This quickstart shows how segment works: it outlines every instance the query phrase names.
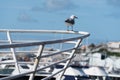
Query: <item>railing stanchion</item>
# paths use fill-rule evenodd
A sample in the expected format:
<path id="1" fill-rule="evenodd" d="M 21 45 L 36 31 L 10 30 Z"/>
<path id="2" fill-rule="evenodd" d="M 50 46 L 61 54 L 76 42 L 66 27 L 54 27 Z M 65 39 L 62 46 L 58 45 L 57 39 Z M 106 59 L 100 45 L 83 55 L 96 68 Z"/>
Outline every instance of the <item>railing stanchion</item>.
<path id="1" fill-rule="evenodd" d="M 34 72 L 30 75 L 29 80 L 34 80 L 34 78 L 37 68 L 39 64 L 40 59 L 44 48 L 44 45 L 40 45 L 38 51 L 37 56 L 34 63 L 33 70 Z"/>
<path id="2" fill-rule="evenodd" d="M 70 58 L 66 63 L 64 67 L 64 69 L 62 73 L 61 73 L 59 78 L 57 79 L 62 80 L 62 78 L 64 74 L 70 63 L 74 56 L 74 54 L 76 50 L 79 46 L 79 45 L 82 41 L 82 39 L 78 39 L 78 42 L 77 40 L 76 44 L 74 48 L 76 49 L 72 50 L 72 51 L 70 55 Z"/>
<path id="3" fill-rule="evenodd" d="M 10 48 L 10 49 L 12 53 L 14 62 L 15 62 L 15 66 L 18 71 L 17 75 L 19 72 L 20 74 L 20 72 L 17 59 L 15 53 L 15 49 L 14 48 Z M 7 30 L 7 37 L 10 44 L 12 44 L 12 40 L 10 34 L 9 30 L 8 32 Z"/>

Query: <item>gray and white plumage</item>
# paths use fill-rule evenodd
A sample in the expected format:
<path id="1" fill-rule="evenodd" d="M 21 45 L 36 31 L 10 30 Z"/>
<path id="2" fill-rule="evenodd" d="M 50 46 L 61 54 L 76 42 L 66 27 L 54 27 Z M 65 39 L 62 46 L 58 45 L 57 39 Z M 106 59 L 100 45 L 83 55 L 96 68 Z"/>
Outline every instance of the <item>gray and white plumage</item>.
<path id="1" fill-rule="evenodd" d="M 70 26 L 71 26 L 73 32 L 73 26 L 75 23 L 75 18 L 79 18 L 74 15 L 71 15 L 70 18 L 66 19 L 65 21 L 67 28 L 68 31 Z"/>

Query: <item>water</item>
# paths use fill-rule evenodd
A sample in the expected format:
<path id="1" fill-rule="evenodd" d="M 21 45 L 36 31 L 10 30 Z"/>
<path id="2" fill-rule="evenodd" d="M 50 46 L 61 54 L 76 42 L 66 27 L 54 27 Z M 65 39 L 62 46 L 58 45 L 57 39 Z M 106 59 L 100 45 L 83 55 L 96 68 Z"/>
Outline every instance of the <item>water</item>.
<path id="1" fill-rule="evenodd" d="M 11 0 L 13 1 L 6 0 L 8 1 L 1 0 L 0 3 L 0 29 L 39 29 L 62 30 L 66 30 L 66 27 L 64 23 L 64 20 L 70 16 L 72 14 L 74 14 L 79 17 L 78 18 L 74 27 L 74 30 L 77 31 L 87 31 L 91 33 L 90 39 L 90 43 L 96 43 L 112 41 L 119 41 L 120 39 L 120 37 L 117 37 L 120 35 L 119 31 L 120 19 L 120 0 L 74 0 L 76 1 L 70 0 L 34 0 L 36 1 L 30 0 Z"/>

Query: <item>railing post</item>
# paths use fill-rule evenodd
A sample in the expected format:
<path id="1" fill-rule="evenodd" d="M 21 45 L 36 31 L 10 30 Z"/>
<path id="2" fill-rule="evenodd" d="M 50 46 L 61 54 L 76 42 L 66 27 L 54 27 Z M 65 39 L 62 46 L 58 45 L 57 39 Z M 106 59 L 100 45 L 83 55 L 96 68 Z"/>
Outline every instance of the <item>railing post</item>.
<path id="1" fill-rule="evenodd" d="M 15 66 L 18 71 L 19 74 L 20 72 L 17 60 L 15 53 L 15 49 L 14 48 L 10 48 L 11 51 L 13 56 L 13 60 L 15 61 Z M 7 35 L 8 41 L 11 45 L 12 44 L 12 40 L 10 36 L 10 33 L 11 32 L 7 31 Z"/>
<path id="2" fill-rule="evenodd" d="M 34 78 L 37 68 L 39 64 L 40 59 L 44 48 L 44 45 L 40 45 L 39 48 L 37 56 L 34 63 L 33 70 L 34 72 L 30 75 L 29 80 L 34 80 Z"/>
<path id="3" fill-rule="evenodd" d="M 66 63 L 64 67 L 64 69 L 62 73 L 60 75 L 58 79 L 61 80 L 62 80 L 62 77 L 64 74 L 72 59 L 74 57 L 75 49 L 79 47 L 79 45 L 82 41 L 82 39 L 78 39 L 78 41 L 76 43 L 74 51 L 73 49 L 70 55 L 70 58 Z"/>

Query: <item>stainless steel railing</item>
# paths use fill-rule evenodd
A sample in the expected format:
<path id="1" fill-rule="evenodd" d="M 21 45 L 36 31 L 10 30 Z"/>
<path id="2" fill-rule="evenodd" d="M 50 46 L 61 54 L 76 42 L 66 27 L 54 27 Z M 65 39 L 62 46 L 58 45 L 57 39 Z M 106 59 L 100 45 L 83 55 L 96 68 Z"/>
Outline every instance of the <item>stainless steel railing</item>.
<path id="1" fill-rule="evenodd" d="M 34 80 L 34 76 L 35 77 L 37 72 L 55 65 L 61 63 L 65 63 L 63 68 L 59 70 L 56 72 L 54 72 L 42 79 L 43 80 L 47 80 L 53 77 L 57 76 L 58 80 L 61 80 L 63 75 L 64 75 L 65 71 L 69 65 L 71 61 L 74 56 L 75 51 L 79 46 L 84 38 L 88 37 L 90 34 L 86 32 L 74 31 L 70 31 L 52 30 L 0 30 L 0 33 L 1 37 L 3 36 L 0 41 L 0 53 L 11 53 L 12 55 L 13 60 L 16 68 L 18 72 L 18 74 L 14 75 L 9 75 L 11 76 L 1 78 L 0 80 L 6 80 L 13 79 L 28 75 L 30 76 L 29 79 L 30 80 Z M 21 52 L 25 54 L 27 53 L 25 52 L 36 54 L 35 58 L 32 64 L 33 64 L 33 66 L 31 70 L 23 73 L 21 73 L 19 66 L 19 64 L 23 64 L 19 62 L 16 57 L 17 53 L 21 54 Z M 48 65 L 43 67 L 39 67 L 40 63 L 40 62 L 43 58 L 52 57 L 53 59 L 53 56 L 64 54 L 65 56 L 67 52 L 68 57 L 58 60 L 54 62 L 49 62 L 47 63 L 52 63 Z M 57 37 L 57 39 L 53 38 L 49 40 L 49 38 L 48 36 L 51 34 L 55 34 L 54 37 L 56 37 L 58 35 L 62 35 L 62 37 Z M 46 55 L 45 53 L 44 55 L 46 47 L 49 48 L 47 47 L 53 48 L 53 50 L 48 50 Z M 48 38 L 45 40 L 41 40 L 39 39 L 45 37 L 42 35 L 45 34 Z M 2 62 L 1 61 L 0 65 L 5 64 L 7 64 L 8 63 Z M 31 47 L 35 47 L 35 51 L 29 51 L 34 48 Z M 31 37 L 35 37 L 35 40 L 32 39 L 30 40 Z M 27 40 L 24 34 L 26 34 L 28 38 Z M 58 45 L 60 46 L 59 49 L 55 46 Z M 41 37 L 39 37 L 39 34 L 42 34 Z M 64 45 L 65 44 L 67 44 L 67 48 L 65 45 L 65 48 Z M 29 49 L 26 51 L 24 51 L 24 49 Z M 64 48 L 61 48 L 61 46 L 62 45 Z M 55 51 L 54 52 L 54 47 L 55 47 Z M 30 34 L 29 36 L 27 35 Z M 6 38 L 5 36 L 6 34 Z M 17 41 L 16 39 L 17 37 Z M 36 39 L 37 37 L 37 41 Z M 47 34 L 49 35 L 46 35 Z M 66 37 L 63 37 L 64 36 Z M 23 40 L 24 39 L 26 40 Z M 68 45 L 69 44 L 71 45 Z M 71 46 L 73 47 L 70 47 Z M 27 65 L 27 62 L 26 63 Z"/>

